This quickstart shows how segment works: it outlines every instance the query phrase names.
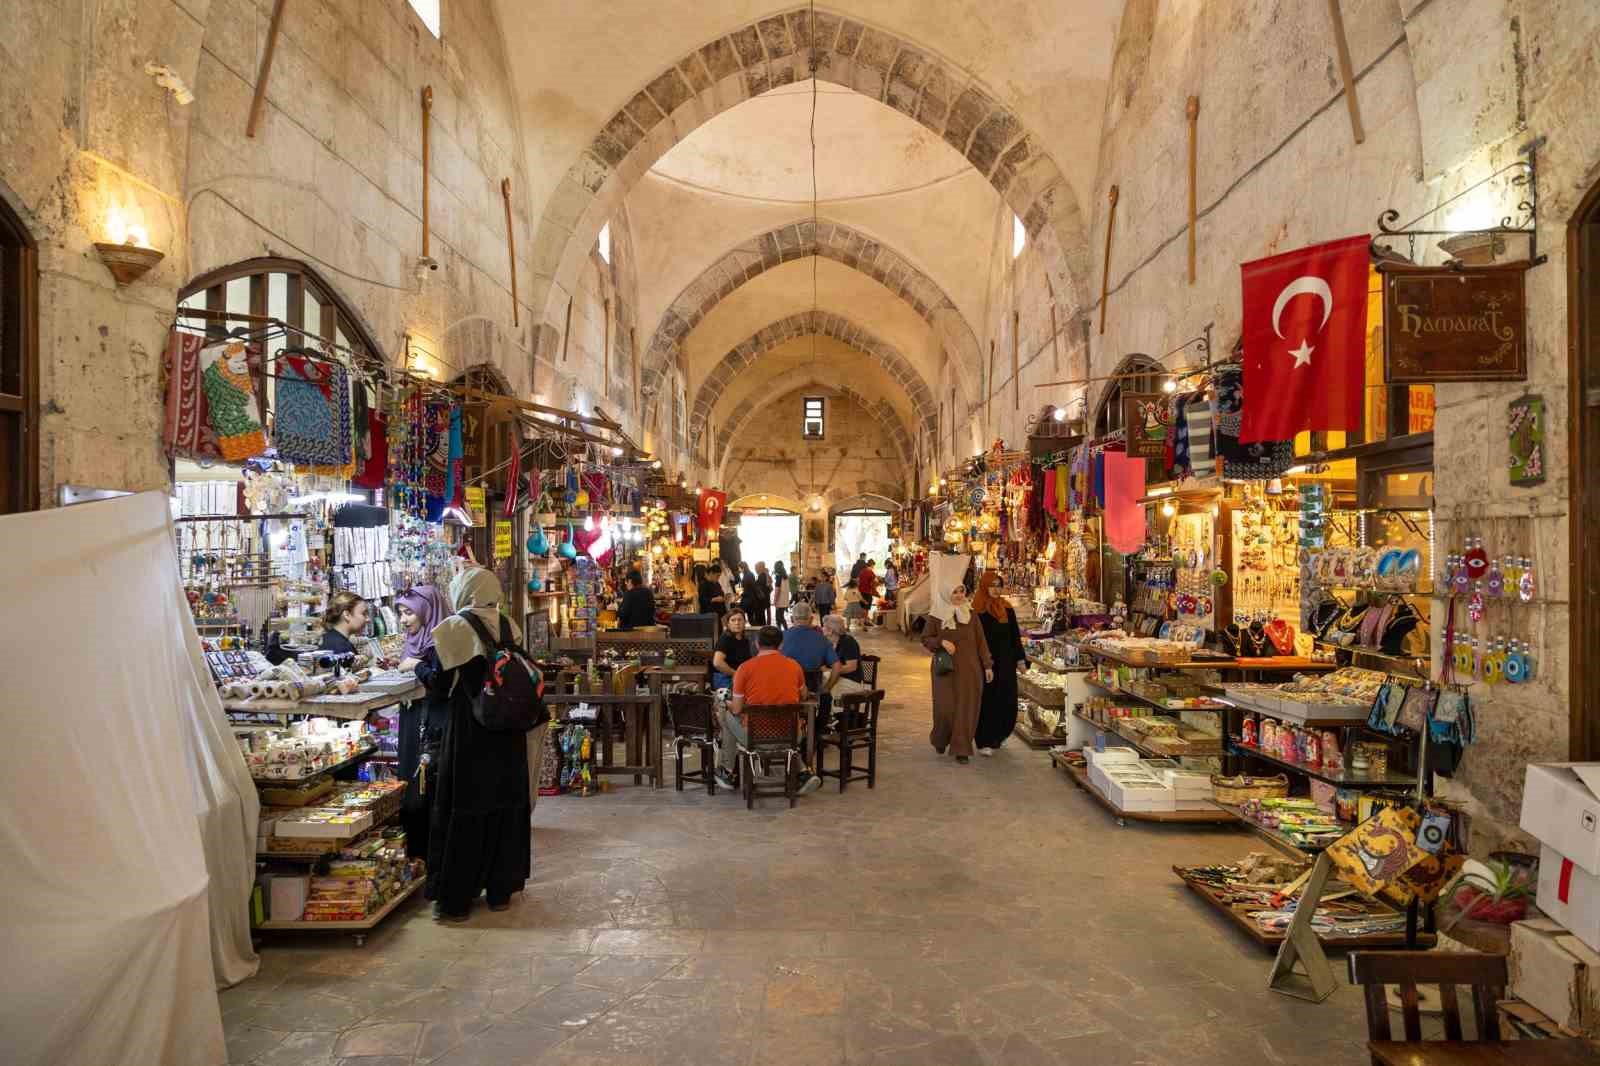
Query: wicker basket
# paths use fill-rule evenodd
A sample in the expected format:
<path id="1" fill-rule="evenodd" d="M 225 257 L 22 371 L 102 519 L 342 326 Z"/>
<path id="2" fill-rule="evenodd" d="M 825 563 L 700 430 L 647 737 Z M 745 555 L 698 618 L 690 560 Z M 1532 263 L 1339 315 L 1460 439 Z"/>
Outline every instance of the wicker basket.
<path id="1" fill-rule="evenodd" d="M 1018 677 L 1018 690 L 1026 697 L 1042 707 L 1060 710 L 1064 710 L 1065 706 L 1066 693 L 1064 689 L 1040 686 L 1032 683 L 1025 677 Z"/>
<path id="2" fill-rule="evenodd" d="M 1217 775 L 1211 777 L 1215 802 L 1236 806 L 1248 800 L 1256 800 L 1288 797 L 1288 778 L 1284 773 L 1270 777 L 1255 777 L 1244 775 L 1228 777 Z"/>

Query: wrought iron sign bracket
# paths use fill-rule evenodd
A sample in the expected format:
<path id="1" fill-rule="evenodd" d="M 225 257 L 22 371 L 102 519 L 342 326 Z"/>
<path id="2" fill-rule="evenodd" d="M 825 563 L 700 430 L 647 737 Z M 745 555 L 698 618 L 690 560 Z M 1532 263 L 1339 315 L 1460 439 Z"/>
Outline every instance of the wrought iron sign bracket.
<path id="1" fill-rule="evenodd" d="M 1522 158 L 1510 163 L 1404 224 L 1396 227 L 1400 214 L 1396 209 L 1385 210 L 1378 218 L 1379 234 L 1371 240 L 1370 249 L 1373 259 L 1379 261 L 1394 254 L 1393 250 L 1379 242 L 1401 237 L 1408 238 L 1412 258 L 1415 262 L 1415 246 L 1418 237 L 1449 237 L 1478 235 L 1491 237 L 1520 236 L 1527 238 L 1530 268 L 1546 263 L 1548 256 L 1539 254 L 1537 227 L 1538 194 L 1537 179 L 1537 154 L 1546 137 L 1540 136 L 1522 147 L 1518 152 Z M 1481 187 L 1509 173 L 1508 185 L 1525 191 L 1516 206 L 1516 215 L 1502 217 L 1498 226 L 1479 229 L 1453 230 L 1413 229 L 1416 224 L 1444 209 Z"/>

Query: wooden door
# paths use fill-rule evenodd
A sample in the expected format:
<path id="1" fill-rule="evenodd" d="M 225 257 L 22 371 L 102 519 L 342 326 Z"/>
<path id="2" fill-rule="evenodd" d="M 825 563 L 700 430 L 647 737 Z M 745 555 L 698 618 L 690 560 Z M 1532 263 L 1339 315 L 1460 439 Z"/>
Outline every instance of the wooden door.
<path id="1" fill-rule="evenodd" d="M 1571 406 L 1570 491 L 1569 517 L 1571 560 L 1571 664 L 1570 668 L 1571 758 L 1579 760 L 1600 760 L 1600 487 L 1592 475 L 1600 461 L 1600 184 L 1589 192 L 1569 228 L 1569 317 L 1571 325 L 1571 371 L 1569 401 Z"/>

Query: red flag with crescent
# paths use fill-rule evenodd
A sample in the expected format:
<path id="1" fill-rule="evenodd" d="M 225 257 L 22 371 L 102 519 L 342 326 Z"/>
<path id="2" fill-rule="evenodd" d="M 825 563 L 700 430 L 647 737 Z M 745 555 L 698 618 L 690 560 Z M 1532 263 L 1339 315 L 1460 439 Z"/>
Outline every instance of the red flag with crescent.
<path id="1" fill-rule="evenodd" d="M 719 529 L 723 521 L 727 497 L 724 491 L 706 489 L 702 492 L 699 500 L 698 527 L 701 532 L 708 535 Z"/>
<path id="2" fill-rule="evenodd" d="M 1242 264 L 1244 405 L 1239 433 L 1241 443 L 1292 439 L 1301 430 L 1359 430 L 1363 423 L 1369 264 L 1369 237 L 1351 237 Z"/>

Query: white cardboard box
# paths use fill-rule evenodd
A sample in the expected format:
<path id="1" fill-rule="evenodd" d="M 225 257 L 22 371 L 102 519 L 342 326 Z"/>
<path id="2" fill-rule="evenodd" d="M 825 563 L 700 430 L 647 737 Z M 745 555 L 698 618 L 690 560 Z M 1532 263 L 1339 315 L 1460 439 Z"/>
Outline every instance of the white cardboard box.
<path id="1" fill-rule="evenodd" d="M 1600 878 L 1586 872 L 1574 862 L 1569 866 L 1558 852 L 1546 843 L 1541 848 L 1537 903 L 1541 911 L 1564 927 L 1590 948 L 1600 951 Z"/>
<path id="2" fill-rule="evenodd" d="M 1135 780 L 1111 780 L 1105 795 L 1120 811 L 1175 811 L 1176 798 L 1172 790 L 1152 778 L 1148 782 Z"/>
<path id="3" fill-rule="evenodd" d="M 1513 923 L 1510 928 L 1510 948 L 1508 958 L 1510 994 L 1533 1007 L 1567 1029 L 1589 1036 L 1600 1035 L 1600 955 L 1586 946 L 1555 921 L 1546 918 Z"/>
<path id="4" fill-rule="evenodd" d="M 1600 763 L 1548 763 L 1527 766 L 1520 822 L 1522 828 L 1591 875 L 1600 875 Z"/>
<path id="5" fill-rule="evenodd" d="M 271 880 L 268 916 L 272 921 L 297 921 L 303 916 L 309 888 L 309 876 L 296 876 L 274 875 Z"/>
<path id="6" fill-rule="evenodd" d="M 1179 799 L 1200 800 L 1210 800 L 1214 794 L 1210 775 L 1192 771 L 1168 769 L 1163 773 L 1164 783 L 1171 787 Z"/>
<path id="7" fill-rule="evenodd" d="M 1096 751 L 1092 748 L 1086 748 L 1084 752 L 1087 763 L 1091 766 L 1113 763 L 1127 764 L 1140 762 L 1140 755 L 1136 750 L 1130 747 L 1108 747 L 1103 751 Z"/>

